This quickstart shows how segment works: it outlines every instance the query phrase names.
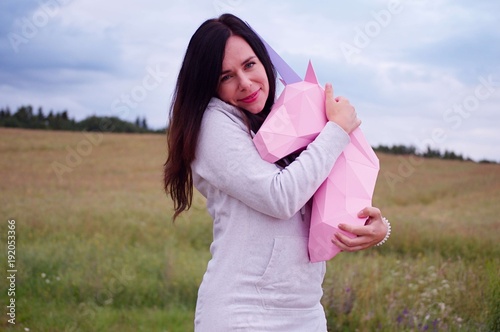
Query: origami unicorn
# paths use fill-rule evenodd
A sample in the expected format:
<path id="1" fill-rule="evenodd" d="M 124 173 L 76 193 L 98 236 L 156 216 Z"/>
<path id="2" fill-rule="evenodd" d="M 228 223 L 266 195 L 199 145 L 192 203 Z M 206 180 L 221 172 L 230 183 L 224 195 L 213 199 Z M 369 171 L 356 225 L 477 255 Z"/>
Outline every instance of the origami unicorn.
<path id="1" fill-rule="evenodd" d="M 342 251 L 330 241 L 336 232 L 341 232 L 352 238 L 353 234 L 338 229 L 338 223 L 346 223 L 354 225 L 363 225 L 367 221 L 356 216 L 363 207 L 370 206 L 379 168 L 379 161 L 373 150 L 366 140 L 359 127 L 350 134 L 350 142 L 339 157 L 328 177 L 314 194 L 308 248 L 311 262 L 325 261 L 330 259 Z M 319 84 L 310 61 L 303 81 L 267 43 L 263 41 L 285 87 L 265 121 L 253 139 L 259 153 L 264 160 L 274 162 L 292 153 L 307 147 L 321 131 L 327 122 L 325 111 L 325 95 L 324 90 Z"/>

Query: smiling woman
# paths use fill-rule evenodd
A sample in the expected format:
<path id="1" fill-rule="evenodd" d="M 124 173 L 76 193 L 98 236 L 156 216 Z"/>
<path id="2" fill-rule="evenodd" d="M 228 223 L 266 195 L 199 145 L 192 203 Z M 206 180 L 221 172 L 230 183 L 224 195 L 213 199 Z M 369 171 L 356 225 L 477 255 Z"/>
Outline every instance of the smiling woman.
<path id="1" fill-rule="evenodd" d="M 334 98 L 332 85 L 327 85 L 325 93 L 325 106 L 328 122 L 314 141 L 294 160 L 285 167 L 265 161 L 259 155 L 252 138 L 269 114 L 275 98 L 276 75 L 268 54 L 262 42 L 253 30 L 237 17 L 227 14 L 204 22 L 191 38 L 179 75 L 173 100 L 168 140 L 168 156 L 164 170 L 165 189 L 174 201 L 174 219 L 191 205 L 194 185 L 206 199 L 208 211 L 213 219 L 213 241 L 210 247 L 212 256 L 199 289 L 195 317 L 195 332 L 215 331 L 327 332 L 325 313 L 320 302 L 326 266 L 325 262 L 311 263 L 307 248 L 311 212 L 310 199 L 327 177 L 339 155 L 349 142 L 348 134 L 358 127 L 360 122 L 353 107 L 345 97 Z M 331 241 L 343 250 L 354 251 L 371 247 L 383 239 L 387 231 L 378 208 L 366 207 L 363 213 L 368 220 L 366 225 L 345 230 L 358 236 L 354 240 L 338 234 Z"/>

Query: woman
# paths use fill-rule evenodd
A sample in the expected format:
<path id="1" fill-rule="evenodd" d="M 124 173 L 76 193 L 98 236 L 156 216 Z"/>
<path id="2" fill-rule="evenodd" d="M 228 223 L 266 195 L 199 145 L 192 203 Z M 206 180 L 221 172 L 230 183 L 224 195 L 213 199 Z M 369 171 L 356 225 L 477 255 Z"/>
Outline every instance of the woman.
<path id="1" fill-rule="evenodd" d="M 327 331 L 324 311 L 320 303 L 326 262 L 310 263 L 308 256 L 307 245 L 310 216 L 310 199 L 329 173 L 338 157 L 349 141 L 348 134 L 361 124 L 347 98 L 334 98 L 332 86 L 327 84 L 325 90 L 326 115 L 329 121 L 316 139 L 294 160 L 285 160 L 277 165 L 262 161 L 251 139 L 269 113 L 274 101 L 276 74 L 265 48 L 256 34 L 241 19 L 226 13 L 217 19 L 206 20 L 191 38 L 177 81 L 168 136 L 168 156 L 164 170 L 165 190 L 174 199 L 175 217 L 190 207 L 194 185 L 207 199 L 207 208 L 213 219 L 213 242 L 210 248 L 212 256 L 199 289 L 195 321 L 195 331 L 298 331 L 302 332 Z M 367 206 L 359 215 L 368 218 L 366 225 L 361 227 L 344 226 L 340 228 L 359 236 L 353 240 L 339 233 L 331 241 L 345 251 L 361 250 L 381 242 L 388 230 L 378 209 Z"/>

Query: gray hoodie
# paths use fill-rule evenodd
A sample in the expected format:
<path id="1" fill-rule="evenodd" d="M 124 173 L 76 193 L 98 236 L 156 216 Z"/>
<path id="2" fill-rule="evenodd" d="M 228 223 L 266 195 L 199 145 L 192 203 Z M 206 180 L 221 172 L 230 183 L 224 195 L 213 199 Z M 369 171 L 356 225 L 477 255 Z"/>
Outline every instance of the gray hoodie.
<path id="1" fill-rule="evenodd" d="M 309 233 L 310 209 L 308 202 L 329 173 L 339 155 L 349 142 L 349 136 L 335 123 L 329 122 L 318 136 L 297 159 L 284 169 L 263 160 L 258 153 L 242 117 L 242 111 L 214 97 L 209 104 L 203 118 L 195 159 L 192 164 L 194 186 L 207 198 L 207 209 L 213 220 L 213 241 L 210 248 L 212 256 L 199 289 L 195 320 L 195 332 L 251 331 L 326 332 L 326 321 L 324 311 L 320 303 L 326 262 L 311 263 L 308 256 L 307 243 Z"/>

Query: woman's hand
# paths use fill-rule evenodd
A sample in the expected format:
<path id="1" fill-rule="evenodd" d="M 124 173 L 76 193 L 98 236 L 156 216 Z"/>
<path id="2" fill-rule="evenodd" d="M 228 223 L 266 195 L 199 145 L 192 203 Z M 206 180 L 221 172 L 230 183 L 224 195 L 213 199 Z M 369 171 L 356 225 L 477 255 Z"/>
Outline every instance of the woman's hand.
<path id="1" fill-rule="evenodd" d="M 328 120 L 334 122 L 340 126 L 348 135 L 361 124 L 361 120 L 357 118 L 357 115 L 354 107 L 350 104 L 349 100 L 343 97 L 338 97 L 334 98 L 332 85 L 328 82 L 325 87 L 325 97 L 326 115 Z"/>
<path id="2" fill-rule="evenodd" d="M 354 238 L 351 238 L 339 232 L 336 233 L 332 239 L 332 242 L 336 245 L 343 251 L 351 252 L 366 249 L 375 245 L 383 240 L 388 231 L 387 225 L 383 222 L 380 210 L 374 207 L 367 207 L 358 213 L 358 217 L 363 218 L 369 217 L 364 226 L 355 226 L 344 224 L 339 224 L 339 229 L 340 229 L 358 236 Z"/>

